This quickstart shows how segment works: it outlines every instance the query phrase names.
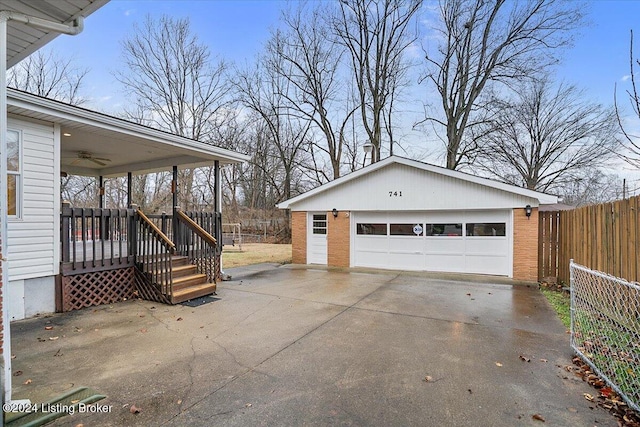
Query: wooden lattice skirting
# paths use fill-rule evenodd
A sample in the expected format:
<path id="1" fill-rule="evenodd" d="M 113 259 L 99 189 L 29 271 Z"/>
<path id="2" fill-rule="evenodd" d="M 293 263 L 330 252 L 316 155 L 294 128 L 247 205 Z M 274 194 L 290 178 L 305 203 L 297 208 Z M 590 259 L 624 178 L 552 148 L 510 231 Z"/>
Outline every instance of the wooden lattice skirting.
<path id="1" fill-rule="evenodd" d="M 61 277 L 61 293 L 62 311 L 66 312 L 92 306 L 104 304 L 109 304 L 125 300 L 133 297 L 135 293 L 135 282 L 134 284 L 135 270 L 134 266 L 128 268 L 91 272 Z"/>
<path id="2" fill-rule="evenodd" d="M 150 282 L 140 270 L 134 268 L 134 278 L 135 286 L 137 290 L 139 296 L 143 299 L 160 303 L 171 304 L 171 299 L 161 293 L 159 289 Z"/>

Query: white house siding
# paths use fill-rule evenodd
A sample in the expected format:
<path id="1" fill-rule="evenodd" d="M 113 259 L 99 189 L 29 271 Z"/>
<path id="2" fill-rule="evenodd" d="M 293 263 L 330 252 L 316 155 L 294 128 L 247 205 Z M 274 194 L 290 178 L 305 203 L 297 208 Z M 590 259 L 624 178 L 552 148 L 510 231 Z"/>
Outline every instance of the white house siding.
<path id="1" fill-rule="evenodd" d="M 8 276 L 9 282 L 55 275 L 59 269 L 59 217 L 60 213 L 59 200 L 59 151 L 57 147 L 59 138 L 53 125 L 40 122 L 28 121 L 10 118 L 8 124 L 10 129 L 16 129 L 22 131 L 22 217 L 15 219 L 10 219 L 8 223 Z"/>
<path id="2" fill-rule="evenodd" d="M 335 208 L 339 211 L 406 211 L 507 209 L 527 205 L 538 206 L 538 200 L 487 186 L 396 163 L 393 163 L 373 173 L 364 175 L 324 192 L 292 204 L 291 209 L 295 211 L 325 211 Z"/>

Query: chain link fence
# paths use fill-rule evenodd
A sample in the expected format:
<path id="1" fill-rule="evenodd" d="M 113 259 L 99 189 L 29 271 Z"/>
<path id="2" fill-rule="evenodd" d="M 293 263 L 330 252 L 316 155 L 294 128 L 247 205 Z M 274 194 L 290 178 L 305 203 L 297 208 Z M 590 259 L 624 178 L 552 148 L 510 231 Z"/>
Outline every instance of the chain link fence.
<path id="1" fill-rule="evenodd" d="M 594 271 L 570 261 L 571 292 L 571 346 L 582 359 L 613 389 L 620 395 L 631 408 L 640 412 L 640 284 L 626 281 L 598 271 Z"/>

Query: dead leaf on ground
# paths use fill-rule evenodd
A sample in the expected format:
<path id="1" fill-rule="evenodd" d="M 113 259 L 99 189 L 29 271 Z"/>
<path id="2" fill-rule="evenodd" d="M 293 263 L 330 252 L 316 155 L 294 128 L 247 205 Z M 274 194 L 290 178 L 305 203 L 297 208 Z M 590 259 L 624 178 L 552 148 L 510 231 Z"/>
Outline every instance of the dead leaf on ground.
<path id="1" fill-rule="evenodd" d="M 53 330 L 53 326 L 48 325 L 50 326 L 45 326 L 44 329 L 47 330 Z"/>
<path id="2" fill-rule="evenodd" d="M 545 363 L 549 361 L 546 359 L 541 358 L 540 361 L 541 362 Z"/>
<path id="3" fill-rule="evenodd" d="M 530 362 L 531 361 L 530 358 L 526 357 L 522 355 L 520 355 L 519 358 L 524 361 L 526 362 Z"/>
<path id="4" fill-rule="evenodd" d="M 17 371 L 15 371 L 13 375 L 16 376 L 21 376 L 23 373 L 23 371 L 19 370 Z"/>
<path id="5" fill-rule="evenodd" d="M 54 341 L 54 340 L 58 340 L 60 338 L 57 336 L 53 336 L 55 337 L 49 337 L 49 340 Z"/>
<path id="6" fill-rule="evenodd" d="M 11 360 L 12 360 L 16 359 L 16 355 L 14 354 L 15 355 L 11 355 Z"/>
<path id="7" fill-rule="evenodd" d="M 22 384 L 27 385 L 28 385 L 32 383 L 32 379 L 28 379 Z"/>
<path id="8" fill-rule="evenodd" d="M 82 424 L 78 424 L 74 427 L 84 427 L 84 424 L 80 423 Z"/>
<path id="9" fill-rule="evenodd" d="M 594 399 L 594 398 L 591 394 L 587 393 L 583 393 L 584 398 L 588 400 L 589 401 L 593 401 Z"/>
<path id="10" fill-rule="evenodd" d="M 182 400 L 180 398 L 177 402 L 178 405 L 181 405 L 182 404 Z"/>
<path id="11" fill-rule="evenodd" d="M 466 293 L 467 296 L 471 296 L 471 293 Z"/>
<path id="12" fill-rule="evenodd" d="M 134 404 L 132 404 L 129 409 L 130 413 L 135 414 L 137 414 L 141 412 L 141 408 L 138 407 Z"/>
<path id="13" fill-rule="evenodd" d="M 425 376 L 424 380 L 425 382 L 429 382 L 433 381 L 433 378 L 431 376 L 427 375 L 428 376 Z"/>
<path id="14" fill-rule="evenodd" d="M 545 422 L 545 420 L 542 416 L 538 414 L 534 414 L 532 417 L 532 419 L 543 422 Z"/>
<path id="15" fill-rule="evenodd" d="M 253 405 L 251 403 L 247 403 L 246 405 L 245 403 L 245 407 L 249 408 L 250 407 Z"/>
<path id="16" fill-rule="evenodd" d="M 45 342 L 48 341 L 42 338 L 39 337 L 37 338 L 39 342 Z"/>
<path id="17" fill-rule="evenodd" d="M 495 362 L 495 365 L 499 367 L 502 367 L 503 365 L 503 364 L 499 362 Z"/>
<path id="18" fill-rule="evenodd" d="M 80 399 L 76 399 L 71 401 L 72 404 L 76 404 L 80 402 Z"/>
<path id="19" fill-rule="evenodd" d="M 181 317 L 179 317 L 175 320 L 177 321 L 181 321 L 184 319 Z"/>

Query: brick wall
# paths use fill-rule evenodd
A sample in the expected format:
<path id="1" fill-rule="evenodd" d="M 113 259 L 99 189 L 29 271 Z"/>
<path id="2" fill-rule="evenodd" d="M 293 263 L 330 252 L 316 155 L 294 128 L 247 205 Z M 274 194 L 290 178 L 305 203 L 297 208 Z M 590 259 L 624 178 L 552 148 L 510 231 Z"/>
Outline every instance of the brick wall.
<path id="1" fill-rule="evenodd" d="M 327 212 L 328 229 L 327 244 L 328 265 L 336 267 L 350 267 L 350 219 L 347 212 L 339 212 L 337 217 L 334 219 L 332 212 Z"/>
<path id="2" fill-rule="evenodd" d="M 295 264 L 307 264 L 307 259 L 306 253 L 307 249 L 307 212 L 297 212 L 291 212 L 292 246 L 292 262 Z"/>
<path id="3" fill-rule="evenodd" d="M 533 281 L 537 281 L 538 275 L 538 209 L 534 208 L 530 218 L 526 217 L 524 208 L 518 208 L 513 210 L 513 218 L 514 236 L 513 243 L 514 247 L 513 254 L 513 278 L 518 280 Z"/>

